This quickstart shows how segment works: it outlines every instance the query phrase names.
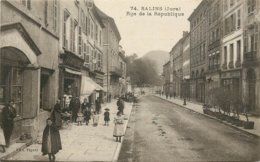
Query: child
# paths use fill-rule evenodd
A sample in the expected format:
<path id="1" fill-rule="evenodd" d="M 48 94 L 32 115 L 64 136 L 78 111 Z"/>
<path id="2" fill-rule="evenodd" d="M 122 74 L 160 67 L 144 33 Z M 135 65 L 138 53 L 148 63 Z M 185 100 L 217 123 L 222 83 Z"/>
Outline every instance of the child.
<path id="1" fill-rule="evenodd" d="M 94 127 L 98 126 L 99 116 L 97 113 L 97 112 L 94 111 L 93 114 L 93 126 L 96 126 Z"/>
<path id="2" fill-rule="evenodd" d="M 104 119 L 105 123 L 104 126 L 109 126 L 110 116 L 109 109 L 107 108 L 106 107 L 104 115 Z"/>
<path id="3" fill-rule="evenodd" d="M 83 113 L 79 112 L 78 114 L 77 112 L 77 117 L 78 127 L 79 125 L 82 126 L 82 122 L 84 121 L 84 117 Z"/>
<path id="4" fill-rule="evenodd" d="M 47 123 L 47 124 L 44 130 L 42 140 L 42 151 L 43 155 L 49 154 L 49 160 L 51 161 L 55 161 L 55 155 L 58 151 L 62 149 L 60 135 L 58 128 L 57 129 L 53 123 L 49 117 L 46 121 Z"/>
<path id="5" fill-rule="evenodd" d="M 114 119 L 115 126 L 114 129 L 113 136 L 116 137 L 116 142 L 121 142 L 121 137 L 124 136 L 124 116 L 123 118 L 122 113 L 120 110 L 117 114 L 117 115 Z"/>
<path id="6" fill-rule="evenodd" d="M 3 131 L 0 125 L 0 146 L 2 146 L 3 151 L 2 151 L 4 154 L 5 150 L 5 145 L 6 145 Z"/>

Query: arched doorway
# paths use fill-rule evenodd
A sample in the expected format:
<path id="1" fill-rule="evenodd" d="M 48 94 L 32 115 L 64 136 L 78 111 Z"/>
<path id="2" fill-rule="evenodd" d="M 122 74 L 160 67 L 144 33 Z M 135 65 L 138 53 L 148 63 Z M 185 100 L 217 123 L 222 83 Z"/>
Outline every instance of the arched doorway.
<path id="1" fill-rule="evenodd" d="M 248 111 L 254 111 L 255 109 L 256 96 L 255 92 L 256 84 L 256 75 L 254 70 L 253 69 L 249 69 L 247 72 L 247 79 L 246 77 L 247 81 L 248 85 L 247 84 L 248 92 Z"/>

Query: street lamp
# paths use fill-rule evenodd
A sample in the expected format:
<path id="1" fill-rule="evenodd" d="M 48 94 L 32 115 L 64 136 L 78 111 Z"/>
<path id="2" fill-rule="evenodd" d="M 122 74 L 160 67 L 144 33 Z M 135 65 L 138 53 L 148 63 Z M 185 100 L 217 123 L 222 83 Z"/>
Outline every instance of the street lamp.
<path id="1" fill-rule="evenodd" d="M 109 44 L 104 44 L 102 45 L 107 47 L 107 52 L 106 50 L 107 56 L 107 61 L 106 59 L 107 63 L 107 72 L 106 70 L 107 74 L 107 79 L 106 77 L 107 81 L 107 102 L 109 102 L 109 57 L 108 59 L 109 55 L 108 52 L 109 52 L 108 48 Z"/>

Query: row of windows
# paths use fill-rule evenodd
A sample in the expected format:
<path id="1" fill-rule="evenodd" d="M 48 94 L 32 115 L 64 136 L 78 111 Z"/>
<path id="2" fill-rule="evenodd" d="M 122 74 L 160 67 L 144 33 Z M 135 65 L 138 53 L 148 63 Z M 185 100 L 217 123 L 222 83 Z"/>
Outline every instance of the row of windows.
<path id="1" fill-rule="evenodd" d="M 224 46 L 224 64 L 228 63 L 228 61 L 230 62 L 234 62 L 234 60 L 241 60 L 241 40 L 238 40 L 236 43 L 236 48 L 237 48 L 236 50 L 237 58 L 234 58 L 234 43 L 229 44 L 229 58 L 228 55 L 228 46 Z"/>
<path id="2" fill-rule="evenodd" d="M 226 35 L 236 30 L 236 29 L 240 29 L 241 27 L 241 10 L 239 9 L 240 10 L 236 10 L 238 11 L 234 13 L 224 20 L 224 35 Z"/>

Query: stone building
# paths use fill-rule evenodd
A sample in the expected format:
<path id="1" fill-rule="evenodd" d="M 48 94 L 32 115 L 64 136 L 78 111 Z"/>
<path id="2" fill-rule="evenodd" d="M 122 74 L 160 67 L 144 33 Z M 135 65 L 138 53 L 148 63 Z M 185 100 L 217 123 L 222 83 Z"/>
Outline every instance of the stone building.
<path id="1" fill-rule="evenodd" d="M 171 94 L 175 94 L 177 96 L 182 97 L 181 82 L 182 84 L 183 77 L 182 64 L 183 66 L 182 55 L 183 50 L 182 43 L 182 39 L 180 39 L 173 47 L 171 51 L 170 52 L 170 62 L 172 77 L 172 89 L 170 91 Z"/>
<path id="2" fill-rule="evenodd" d="M 237 97 L 241 98 L 242 86 L 242 63 L 244 59 L 242 56 L 243 50 L 243 25 L 244 19 L 243 15 L 244 11 L 244 7 L 243 6 L 246 1 L 236 1 L 223 1 L 223 37 L 222 41 L 221 64 L 221 83 L 222 87 L 227 89 L 231 91 L 232 95 L 240 95 Z"/>
<path id="3" fill-rule="evenodd" d="M 49 115 L 49 111 L 53 107 L 58 96 L 59 68 L 58 58 L 59 50 L 59 14 L 59 1 L 54 0 L 50 1 L 12 0 L 7 0 L 5 1 L 1 1 L 1 33 L 0 40 L 1 44 L 0 57 L 0 70 L 0 111 L 9 100 L 14 100 L 17 113 L 17 117 L 15 119 L 14 130 L 11 139 L 12 142 L 16 141 L 22 134 L 27 133 L 31 134 L 33 138 L 42 133 L 42 131 L 46 124 L 45 121 Z"/>
<path id="4" fill-rule="evenodd" d="M 60 42 L 59 46 L 60 52 L 60 73 L 59 96 L 64 99 L 63 102 L 64 106 L 67 107 L 69 103 L 71 97 L 80 97 L 82 101 L 84 98 L 88 98 L 91 103 L 94 104 L 94 102 L 99 95 L 102 99 L 103 74 L 104 76 L 103 67 L 103 36 L 102 32 L 104 25 L 101 20 L 101 19 L 97 13 L 97 9 L 93 2 L 81 0 L 73 1 L 69 1 L 61 0 L 60 7 L 60 15 L 61 19 L 60 24 L 61 28 L 60 33 Z"/>
<path id="5" fill-rule="evenodd" d="M 242 95 L 243 101 L 245 105 L 249 112 L 257 114 L 260 114 L 260 58 L 260 1 L 258 0 L 248 0 L 244 5 L 244 15 L 245 13 L 244 20 L 244 31 L 243 36 L 244 44 L 244 48 L 243 52 L 241 49 L 241 53 L 244 56 L 240 58 L 243 59 L 242 68 L 243 66 L 242 75 Z"/>
<path id="6" fill-rule="evenodd" d="M 119 43 L 121 39 L 121 37 L 115 22 L 113 18 L 107 15 L 103 12 L 97 8 L 97 12 L 105 26 L 103 30 L 103 49 L 104 53 L 103 62 L 104 73 L 105 73 L 103 84 L 104 85 L 104 89 L 106 92 L 107 99 L 114 98 L 119 96 L 120 89 L 119 82 L 119 78 L 121 78 L 123 74 L 123 70 L 119 67 L 121 66 L 119 62 L 120 58 L 119 51 Z"/>
<path id="7" fill-rule="evenodd" d="M 182 73 L 183 71 L 182 85 L 181 87 L 183 96 L 188 99 L 190 99 L 190 34 L 188 32 L 184 32 L 182 40 L 182 47 L 183 45 L 182 52 Z"/>
<path id="8" fill-rule="evenodd" d="M 169 61 L 163 65 L 163 79 L 164 81 L 163 86 L 163 90 L 164 94 L 168 94 L 170 93 L 170 89 L 172 82 L 172 77 L 170 65 L 170 61 Z"/>
<path id="9" fill-rule="evenodd" d="M 223 0 L 219 0 L 217 1 L 210 1 L 209 4 L 208 13 L 207 11 L 208 26 L 207 30 L 208 50 L 206 51 L 207 55 L 207 70 L 205 74 L 206 74 L 206 94 L 207 94 L 205 99 L 206 103 L 210 103 L 210 97 L 211 99 L 210 91 L 215 89 L 216 88 L 221 86 L 221 82 L 220 78 L 221 72 L 220 68 L 222 48 L 221 44 L 222 44 L 223 29 L 222 25 L 223 15 Z"/>
<path id="10" fill-rule="evenodd" d="M 199 5 L 193 12 L 188 19 L 190 22 L 190 51 L 191 59 L 190 57 L 191 77 L 191 98 L 197 100 L 195 101 L 204 102 L 205 100 L 205 76 L 206 66 L 207 54 L 206 56 L 208 44 L 207 43 L 207 26 L 208 22 L 207 18 L 208 0 L 203 0 Z"/>

